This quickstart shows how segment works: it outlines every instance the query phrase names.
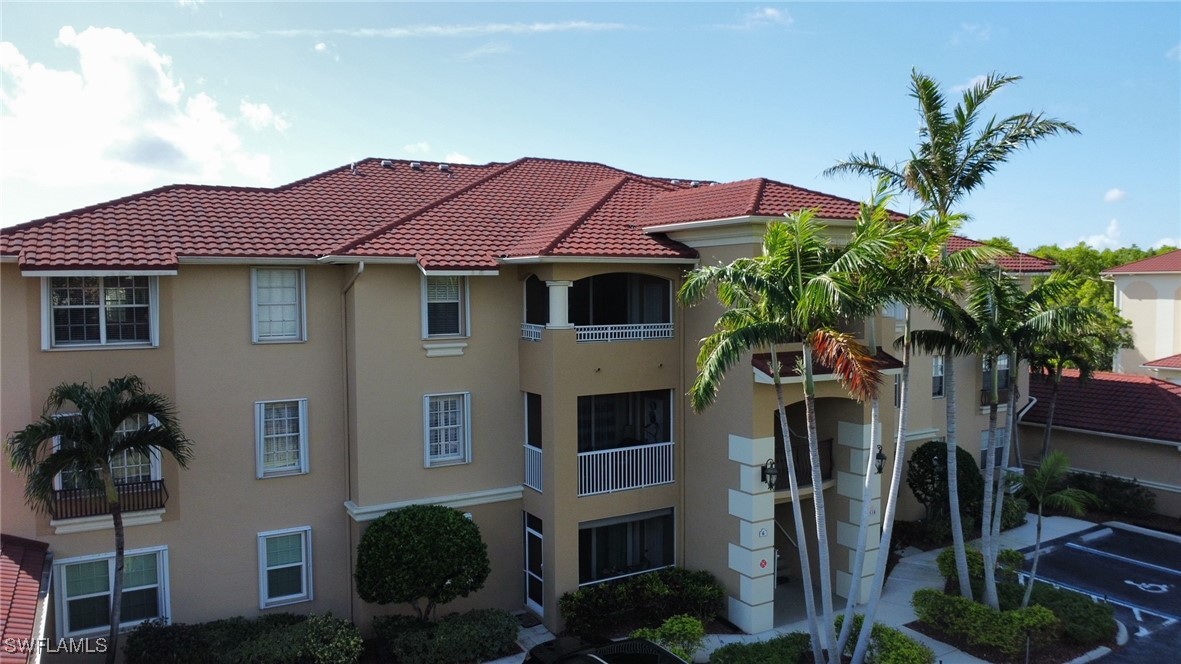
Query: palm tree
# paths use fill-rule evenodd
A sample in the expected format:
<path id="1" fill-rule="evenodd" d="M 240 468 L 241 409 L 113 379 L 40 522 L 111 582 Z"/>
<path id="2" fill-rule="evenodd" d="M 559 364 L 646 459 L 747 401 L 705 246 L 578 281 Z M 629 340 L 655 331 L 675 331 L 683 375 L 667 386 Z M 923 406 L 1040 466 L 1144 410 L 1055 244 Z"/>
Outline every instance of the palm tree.
<path id="1" fill-rule="evenodd" d="M 986 177 L 1016 152 L 1046 137 L 1062 133 L 1079 133 L 1070 123 L 1028 112 L 1010 116 L 998 121 L 995 116 L 977 130 L 982 118 L 981 107 L 995 92 L 1018 81 L 1021 77 L 992 74 L 965 90 L 959 103 L 949 112 L 937 82 L 916 70 L 911 71 L 911 96 L 916 99 L 921 120 L 919 147 L 903 163 L 891 165 L 875 154 L 854 155 L 826 170 L 825 175 L 854 174 L 883 178 L 897 189 L 908 192 L 939 216 L 947 217 L 966 196 L 982 186 Z M 958 506 L 952 505 L 955 556 L 961 579 L 965 579 L 967 566 Z M 948 415 L 948 445 L 954 445 L 954 373 L 945 374 L 945 382 L 952 390 L 947 399 Z M 957 502 L 955 452 L 949 454 L 949 497 Z M 945 370 L 953 371 L 951 353 L 945 353 Z"/>
<path id="2" fill-rule="evenodd" d="M 1036 536 L 1033 563 L 1021 606 L 1028 607 L 1036 578 L 1042 538 L 1044 506 L 1064 510 L 1076 515 L 1084 514 L 1086 506 L 1096 502 L 1096 496 L 1082 489 L 1063 487 L 1069 466 L 1069 460 L 1065 454 L 1059 451 L 1054 451 L 1045 457 L 1038 468 L 1026 474 L 1019 483 L 1019 492 L 1037 504 Z"/>
<path id="3" fill-rule="evenodd" d="M 698 358 L 698 375 L 690 390 L 692 407 L 699 412 L 715 401 L 724 373 L 752 350 L 766 348 L 770 351 L 772 380 L 775 388 L 797 536 L 800 543 L 801 571 L 815 660 L 823 662 L 822 644 L 827 644 L 835 658 L 830 568 L 815 413 L 814 361 L 831 366 L 849 391 L 859 397 L 869 396 L 881 375 L 875 359 L 849 334 L 836 331 L 843 317 L 864 314 L 864 304 L 855 299 L 854 274 L 882 260 L 892 249 L 900 228 L 876 217 L 860 220 L 849 244 L 838 247 L 829 242 L 813 210 L 803 210 L 767 227 L 760 257 L 738 259 L 727 265 L 703 266 L 690 273 L 678 296 L 684 304 L 700 302 L 711 288 L 715 288 L 719 302 L 728 309 L 717 319 L 716 332 L 703 340 Z M 821 639 L 811 581 L 811 573 L 786 415 L 779 348 L 794 341 L 802 341 L 802 374 L 811 466 L 816 523 L 825 639 Z"/>
<path id="4" fill-rule="evenodd" d="M 115 567 L 110 609 L 110 629 L 107 647 L 107 663 L 115 661 L 121 614 L 125 543 L 121 501 L 112 464 L 128 457 L 141 459 L 167 452 L 184 468 L 191 457 L 191 441 L 184 436 L 167 397 L 149 392 L 141 379 L 129 374 L 98 387 L 85 383 L 64 383 L 52 389 L 39 419 L 8 437 L 8 449 L 13 470 L 26 477 L 25 499 L 35 509 L 48 512 L 52 509 L 54 497 L 54 478 L 60 475 L 73 478 L 80 488 L 87 488 L 105 496 L 113 522 L 115 537 Z M 77 410 L 66 415 L 61 409 L 67 403 L 73 403 Z M 128 430 L 125 422 L 140 423 L 139 428 Z"/>

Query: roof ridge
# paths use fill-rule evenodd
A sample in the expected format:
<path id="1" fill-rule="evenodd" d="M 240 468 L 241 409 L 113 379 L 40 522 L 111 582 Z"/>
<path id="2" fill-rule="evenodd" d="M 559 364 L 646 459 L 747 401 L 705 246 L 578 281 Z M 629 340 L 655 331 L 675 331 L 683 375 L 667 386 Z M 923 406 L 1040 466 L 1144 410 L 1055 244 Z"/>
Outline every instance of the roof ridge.
<path id="1" fill-rule="evenodd" d="M 346 253 L 365 243 L 377 238 L 401 224 L 430 210 L 454 199 L 460 195 L 488 182 L 503 173 L 525 162 L 529 158 L 521 158 L 511 162 L 506 163 L 480 178 L 442 197 L 434 199 L 424 205 L 365 234 L 332 250 L 329 255 L 334 255 Z"/>
<path id="2" fill-rule="evenodd" d="M 1119 273 L 1124 271 L 1124 269 L 1143 263 L 1153 261 L 1157 261 L 1163 258 L 1170 257 L 1175 254 L 1181 255 L 1181 248 L 1160 254 L 1149 256 L 1120 265 L 1114 266 L 1105 270 L 1101 271 L 1101 274 L 1114 273 Z M 1160 270 L 1163 272 L 1167 272 L 1171 270 Z M 1149 270 L 1154 272 L 1157 270 Z"/>
<path id="3" fill-rule="evenodd" d="M 762 199 L 767 183 L 767 179 L 761 177 L 756 179 L 757 185 L 755 188 L 754 193 L 746 214 L 748 216 L 753 216 L 758 209 L 760 200 Z"/>
<path id="4" fill-rule="evenodd" d="M 633 179 L 629 174 L 617 177 L 617 182 L 602 196 L 581 215 L 555 236 L 553 240 L 546 244 L 538 254 L 543 255 L 552 251 L 563 241 L 579 226 L 587 219 L 601 208 L 611 198 L 619 191 L 626 182 Z"/>

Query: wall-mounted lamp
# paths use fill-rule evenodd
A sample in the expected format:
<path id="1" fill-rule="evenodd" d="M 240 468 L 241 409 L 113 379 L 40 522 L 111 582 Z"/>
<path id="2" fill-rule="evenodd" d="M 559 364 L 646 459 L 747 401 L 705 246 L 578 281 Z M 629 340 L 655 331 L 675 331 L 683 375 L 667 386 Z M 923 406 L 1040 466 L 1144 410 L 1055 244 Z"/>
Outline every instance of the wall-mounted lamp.
<path id="1" fill-rule="evenodd" d="M 761 479 L 767 486 L 769 490 L 775 490 L 778 477 L 778 470 L 774 459 L 768 459 L 761 469 Z"/>
<path id="2" fill-rule="evenodd" d="M 875 468 L 878 475 L 882 474 L 885 462 L 887 458 L 883 452 L 882 445 L 879 444 L 875 458 Z"/>

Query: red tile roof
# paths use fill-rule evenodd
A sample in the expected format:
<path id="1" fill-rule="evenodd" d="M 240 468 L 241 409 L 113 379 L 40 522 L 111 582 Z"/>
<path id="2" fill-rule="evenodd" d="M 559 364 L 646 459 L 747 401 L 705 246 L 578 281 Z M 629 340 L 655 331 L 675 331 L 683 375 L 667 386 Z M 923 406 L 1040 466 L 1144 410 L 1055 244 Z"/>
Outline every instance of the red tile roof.
<path id="1" fill-rule="evenodd" d="M 38 606 L 43 596 L 42 579 L 46 568 L 48 544 L 9 535 L 0 535 L 0 644 L 14 644 L 14 640 L 38 638 L 40 634 L 35 635 Z M 9 652 L 16 648 L 0 647 L 0 664 L 24 664 L 28 658 L 29 652 Z"/>
<path id="2" fill-rule="evenodd" d="M 1181 248 L 1164 254 L 1143 259 L 1105 270 L 1102 274 L 1121 274 L 1154 273 L 1165 272 L 1163 273 L 1181 272 Z"/>
<path id="3" fill-rule="evenodd" d="M 1077 370 L 1066 370 L 1058 393 L 1053 426 L 1069 428 L 1105 434 L 1181 442 L 1181 385 L 1146 376 L 1096 372 L 1089 381 L 1079 381 Z M 1030 381 L 1030 395 L 1038 400 L 1022 421 L 1044 424 L 1048 413 L 1051 385 L 1047 379 L 1032 374 Z"/>
<path id="4" fill-rule="evenodd" d="M 1160 368 L 1177 369 L 1181 370 L 1181 354 L 1180 354 L 1170 356 L 1147 362 L 1142 366 Z"/>
<path id="5" fill-rule="evenodd" d="M 1052 261 L 1028 254 L 1019 252 L 1012 255 L 1002 257 L 996 261 L 1005 271 L 1019 273 L 1044 273 L 1049 272 L 1057 265 Z M 948 250 L 952 252 L 972 247 L 984 246 L 984 243 L 960 236 L 953 236 L 948 243 Z"/>
<path id="6" fill-rule="evenodd" d="M 859 205 L 854 201 L 764 179 L 719 184 L 648 178 L 597 163 L 527 158 L 504 164 L 441 166 L 404 160 L 367 159 L 276 188 L 174 185 L 0 230 L 0 255 L 17 256 L 23 271 L 104 269 L 169 270 L 188 258 L 237 258 L 350 259 L 402 258 L 414 260 L 426 270 L 495 270 L 503 259 L 538 256 L 692 260 L 697 252 L 644 227 L 743 216 L 777 216 L 803 208 L 816 208 L 823 219 L 855 219 Z M 1010 270 L 1049 269 L 1050 262 L 1023 255 L 1002 260 Z"/>

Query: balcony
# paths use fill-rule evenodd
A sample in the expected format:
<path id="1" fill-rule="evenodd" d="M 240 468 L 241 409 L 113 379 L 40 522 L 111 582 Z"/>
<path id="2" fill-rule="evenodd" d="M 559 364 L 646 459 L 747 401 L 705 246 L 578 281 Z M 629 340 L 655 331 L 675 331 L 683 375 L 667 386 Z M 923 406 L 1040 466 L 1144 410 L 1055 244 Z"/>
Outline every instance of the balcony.
<path id="1" fill-rule="evenodd" d="M 997 389 L 998 396 L 997 404 L 1001 406 L 1007 405 L 1010 397 L 1008 386 L 1004 386 Z M 986 388 L 981 390 L 980 407 L 990 407 L 992 398 L 992 392 L 991 388 Z"/>
<path id="2" fill-rule="evenodd" d="M 674 442 L 662 442 L 651 444 L 578 453 L 579 474 L 578 496 L 586 496 L 674 483 Z"/>
<path id="3" fill-rule="evenodd" d="M 646 323 L 644 324 L 584 325 L 575 325 L 576 342 L 601 342 L 624 341 L 655 339 L 673 339 L 673 323 Z"/>
<path id="4" fill-rule="evenodd" d="M 540 342 L 542 338 L 542 334 L 545 326 L 540 324 L 524 323 L 521 326 L 521 339 L 534 342 Z"/>
<path id="5" fill-rule="evenodd" d="M 540 493 L 543 489 L 542 478 L 543 471 L 542 466 L 543 454 L 542 449 L 526 444 L 524 447 L 524 484 Z"/>
<path id="6" fill-rule="evenodd" d="M 53 519 L 58 520 L 98 516 L 109 514 L 109 507 L 104 490 L 84 488 L 85 489 L 67 489 L 54 491 L 51 515 Z M 162 479 L 150 481 L 130 483 L 117 485 L 123 513 L 164 508 L 169 496 Z"/>
<path id="7" fill-rule="evenodd" d="M 809 448 L 806 440 L 792 440 L 792 454 L 795 467 L 794 470 L 798 486 L 802 488 L 812 486 L 812 479 Z M 818 441 L 822 482 L 833 478 L 833 439 Z M 777 435 L 775 454 L 777 467 L 783 468 L 787 465 L 780 439 Z M 790 481 L 786 473 L 780 473 L 777 479 L 775 491 L 788 491 L 790 487 Z"/>
<path id="8" fill-rule="evenodd" d="M 672 339 L 674 335 L 672 319 L 672 282 L 668 279 L 650 275 L 630 273 L 607 273 L 588 277 L 572 282 L 552 282 L 555 291 L 534 276 L 526 278 L 524 322 L 521 327 L 521 339 L 540 342 L 546 323 L 562 328 L 575 327 L 577 343 Z"/>

